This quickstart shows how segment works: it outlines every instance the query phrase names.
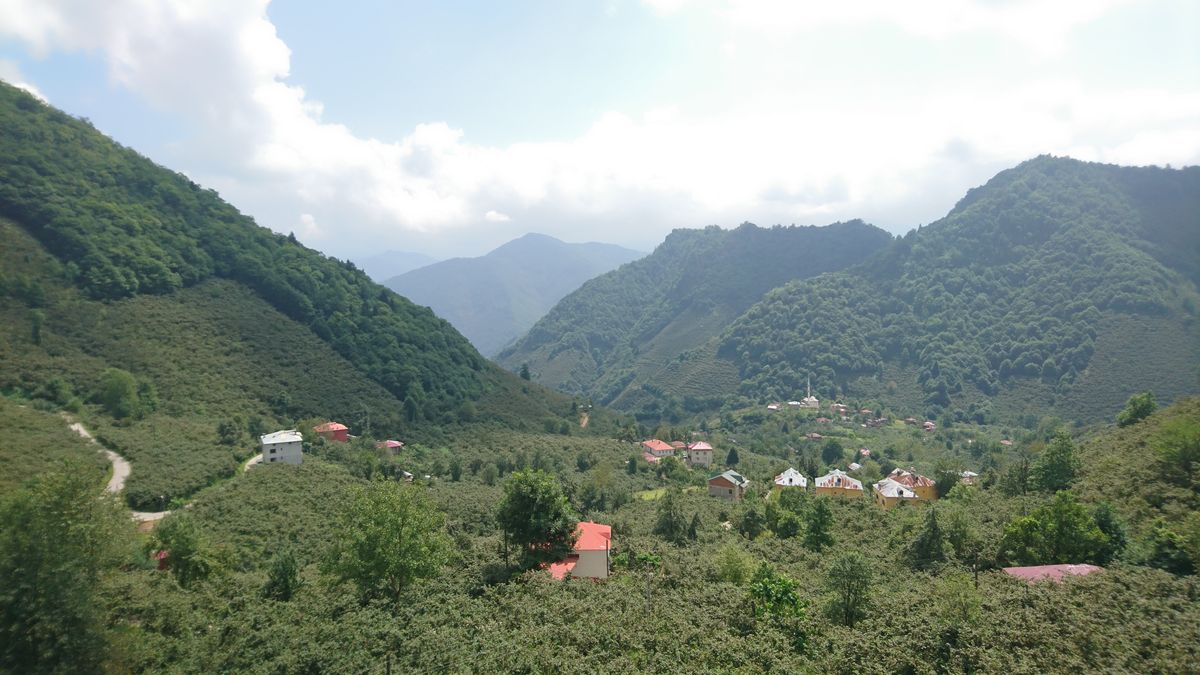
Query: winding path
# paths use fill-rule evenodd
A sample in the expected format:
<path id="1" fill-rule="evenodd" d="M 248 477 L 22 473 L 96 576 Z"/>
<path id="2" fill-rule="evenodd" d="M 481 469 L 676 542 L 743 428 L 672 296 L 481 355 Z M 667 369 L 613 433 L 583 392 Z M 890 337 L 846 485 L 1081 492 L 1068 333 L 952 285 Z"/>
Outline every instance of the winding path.
<path id="1" fill-rule="evenodd" d="M 97 445 L 112 465 L 113 473 L 105 489 L 107 492 L 115 494 L 120 492 L 124 489 L 126 481 L 132 470 L 131 465 L 127 459 L 115 452 L 102 446 L 80 422 L 72 421 L 67 417 L 70 429 L 91 443 Z M 170 510 L 150 512 L 131 510 L 131 515 L 134 520 L 140 523 L 155 522 L 170 514 Z M 242 468 L 243 472 L 248 471 L 250 467 L 260 462 L 262 458 L 261 453 L 249 459 Z M 191 507 L 190 501 L 184 508 Z"/>

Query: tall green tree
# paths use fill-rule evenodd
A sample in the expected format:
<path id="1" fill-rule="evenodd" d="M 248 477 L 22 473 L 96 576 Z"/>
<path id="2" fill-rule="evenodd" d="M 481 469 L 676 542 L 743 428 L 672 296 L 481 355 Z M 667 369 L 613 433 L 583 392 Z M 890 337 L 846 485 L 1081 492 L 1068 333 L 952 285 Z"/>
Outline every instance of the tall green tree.
<path id="1" fill-rule="evenodd" d="M 119 419 L 135 416 L 140 410 L 138 398 L 137 381 L 131 373 L 118 368 L 109 368 L 102 373 L 96 395 L 97 400 L 112 417 Z"/>
<path id="2" fill-rule="evenodd" d="M 827 546 L 832 545 L 834 540 L 831 533 L 833 517 L 831 508 L 826 497 L 818 497 L 812 500 L 809 508 L 806 513 L 805 524 L 805 531 L 803 540 L 805 547 L 818 552 Z"/>
<path id="3" fill-rule="evenodd" d="M 906 556 L 913 569 L 924 570 L 946 562 L 948 558 L 948 544 L 944 533 L 937 519 L 937 507 L 930 506 L 927 510 L 922 528 L 912 540 L 906 552 Z"/>
<path id="4" fill-rule="evenodd" d="M 1130 396 L 1124 409 L 1117 415 L 1116 420 L 1118 426 L 1123 427 L 1133 425 L 1150 416 L 1158 408 L 1153 392 L 1148 391 Z"/>
<path id="5" fill-rule="evenodd" d="M 733 467 L 737 466 L 739 459 L 738 453 L 736 447 L 731 447 L 726 456 L 725 465 L 729 467 Z"/>
<path id="6" fill-rule="evenodd" d="M 682 495 L 677 488 L 670 488 L 659 501 L 654 533 L 663 538 L 674 543 L 679 543 L 688 539 L 688 521 L 679 503 Z"/>
<path id="7" fill-rule="evenodd" d="M 1036 510 L 1028 516 L 1019 517 L 1006 525 L 998 549 L 998 558 L 1004 564 L 1032 565 L 1070 563 L 1102 563 L 1109 546 L 1108 537 L 1100 530 L 1092 516 L 1070 491 L 1059 491 L 1051 503 Z"/>
<path id="8" fill-rule="evenodd" d="M 216 550 L 199 528 L 192 516 L 186 512 L 176 512 L 162 521 L 154 530 L 154 539 L 156 548 L 167 552 L 167 566 L 180 585 L 186 588 L 205 579 L 222 568 L 221 562 Z"/>
<path id="9" fill-rule="evenodd" d="M 866 558 L 856 550 L 842 554 L 834 560 L 826 575 L 826 587 L 830 594 L 827 611 L 831 618 L 842 625 L 853 627 L 856 622 L 865 617 L 870 600 L 870 589 L 872 578 L 872 571 Z"/>
<path id="10" fill-rule="evenodd" d="M 288 602 L 301 584 L 298 576 L 299 568 L 294 552 L 289 548 L 284 548 L 276 553 L 271 560 L 268 570 L 268 580 L 263 589 L 263 596 Z"/>
<path id="11" fill-rule="evenodd" d="M 504 485 L 504 497 L 498 508 L 497 521 L 504 531 L 506 540 L 518 548 L 521 566 L 531 568 L 541 564 L 560 560 L 570 553 L 573 546 L 577 519 L 557 479 L 552 475 L 540 470 L 522 470 L 512 474 Z"/>
<path id="12" fill-rule="evenodd" d="M 99 597 L 101 583 L 132 550 L 133 533 L 126 511 L 111 495 L 100 495 L 91 472 L 70 464 L 39 478 L 31 486 L 0 497 L 0 671 L 15 673 L 71 673 L 100 672 L 108 654 L 108 636 Z"/>
<path id="13" fill-rule="evenodd" d="M 1166 477 L 1173 482 L 1188 487 L 1197 487 L 1200 470 L 1200 420 L 1187 417 L 1175 417 L 1165 423 L 1153 437 L 1152 443 L 1165 470 Z"/>
<path id="14" fill-rule="evenodd" d="M 1076 457 L 1074 444 L 1069 434 L 1061 431 L 1054 436 L 1051 442 L 1033 464 L 1030 471 L 1032 481 L 1037 488 L 1046 492 L 1055 492 L 1069 489 L 1074 481 L 1078 471 L 1079 463 Z"/>
<path id="15" fill-rule="evenodd" d="M 357 489 L 341 513 L 338 536 L 323 565 L 324 572 L 340 582 L 352 582 L 358 589 L 360 597 L 398 600 L 406 589 L 418 580 L 436 575 L 448 559 L 450 542 L 445 530 L 445 519 L 418 487 L 378 479 L 365 487 Z"/>

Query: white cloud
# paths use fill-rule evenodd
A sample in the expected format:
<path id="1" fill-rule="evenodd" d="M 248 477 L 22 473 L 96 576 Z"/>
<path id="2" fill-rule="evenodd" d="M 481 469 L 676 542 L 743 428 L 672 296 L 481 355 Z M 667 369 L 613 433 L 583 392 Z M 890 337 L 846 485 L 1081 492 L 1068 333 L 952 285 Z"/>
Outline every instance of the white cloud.
<path id="1" fill-rule="evenodd" d="M 842 90 L 811 86 L 760 91 L 742 104 L 714 111 L 667 105 L 643 114 L 607 112 L 575 139 L 496 146 L 473 144 L 462 130 L 437 121 L 418 125 L 397 141 L 366 138 L 324 117 L 323 107 L 289 79 L 290 53 L 266 15 L 267 0 L 61 2 L 0 0 L 0 37 L 16 38 L 42 53 L 59 50 L 102 54 L 114 81 L 191 124 L 197 137 L 181 144 L 181 158 L 201 158 L 206 170 L 192 172 L 267 225 L 350 252 L 376 246 L 401 231 L 456 240 L 466 227 L 479 237 L 513 233 L 499 224 L 509 222 L 575 240 L 604 239 L 649 248 L 671 227 L 741 223 L 820 223 L 859 216 L 875 217 L 896 228 L 942 215 L 967 187 L 985 179 L 996 169 L 1045 152 L 1113 162 L 1190 164 L 1200 162 L 1200 94 L 1147 86 L 1134 90 L 1090 89 L 1068 78 L 928 90 L 918 88 L 880 100 L 841 102 Z M 741 25 L 774 30 L 799 30 L 832 22 L 889 21 L 926 36 L 982 29 L 990 22 L 1035 41 L 1050 39 L 1114 3 L 1042 5 L 1048 26 L 1029 33 L 1017 19 L 1033 11 L 1030 1 L 955 3 L 921 0 L 910 3 L 719 2 L 716 7 Z M 662 11 L 680 10 L 687 0 L 659 0 Z"/>
<path id="2" fill-rule="evenodd" d="M 0 59 L 0 79 L 5 81 L 17 88 L 25 91 L 37 98 L 43 102 L 48 102 L 47 98 L 39 89 L 24 78 L 17 63 L 7 59 Z"/>

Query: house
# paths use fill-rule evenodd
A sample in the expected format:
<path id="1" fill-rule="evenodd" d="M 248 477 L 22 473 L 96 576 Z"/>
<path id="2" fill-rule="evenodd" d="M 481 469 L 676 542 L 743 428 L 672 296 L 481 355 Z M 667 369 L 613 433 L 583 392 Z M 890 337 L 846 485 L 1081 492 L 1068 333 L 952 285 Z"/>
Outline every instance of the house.
<path id="1" fill-rule="evenodd" d="M 830 473 L 815 479 L 815 490 L 818 495 L 844 496 L 859 497 L 864 495 L 863 487 L 861 482 L 848 476 L 845 472 L 834 469 Z"/>
<path id="2" fill-rule="evenodd" d="M 1057 583 L 1069 576 L 1083 576 L 1104 570 L 1104 568 L 1089 564 L 1053 564 L 1049 565 L 1018 567 L 1007 567 L 1002 569 L 1006 574 L 1032 584 L 1044 580 L 1051 581 Z"/>
<path id="3" fill-rule="evenodd" d="M 799 408 L 803 407 L 803 403 L 800 401 L 788 401 L 787 403 L 788 407 L 795 408 Z"/>
<path id="4" fill-rule="evenodd" d="M 908 417 L 904 419 L 904 423 L 907 425 L 915 425 L 919 422 L 916 418 L 910 417 Z"/>
<path id="5" fill-rule="evenodd" d="M 847 415 L 849 409 L 845 404 L 835 403 L 830 404 L 830 412 L 840 417 L 843 417 Z"/>
<path id="6" fill-rule="evenodd" d="M 274 463 L 279 462 L 297 465 L 302 464 L 302 434 L 296 430 L 283 430 L 260 436 L 262 463 Z"/>
<path id="7" fill-rule="evenodd" d="M 906 470 L 896 468 L 889 474 L 888 478 L 897 482 L 909 488 L 915 492 L 920 499 L 931 500 L 937 499 L 936 483 L 932 479 L 915 473 L 914 469 Z"/>
<path id="8" fill-rule="evenodd" d="M 656 457 L 674 456 L 675 450 L 670 444 L 658 439 L 651 439 L 641 443 L 643 449 Z"/>
<path id="9" fill-rule="evenodd" d="M 859 410 L 859 414 L 864 416 L 868 416 L 873 414 L 873 410 L 866 408 L 864 408 Z"/>
<path id="10" fill-rule="evenodd" d="M 412 483 L 414 479 L 414 475 L 407 471 L 401 470 L 401 477 L 403 481 L 408 483 Z"/>
<path id="11" fill-rule="evenodd" d="M 1014 444 L 1011 440 L 1007 439 L 1004 439 L 999 442 L 1001 446 L 1010 447 Z"/>
<path id="12" fill-rule="evenodd" d="M 861 469 L 862 465 L 856 462 L 852 462 L 847 468 L 851 471 L 857 471 Z"/>
<path id="13" fill-rule="evenodd" d="M 926 421 L 922 424 L 924 431 L 928 432 L 932 432 L 936 430 L 936 424 L 932 421 Z"/>
<path id="14" fill-rule="evenodd" d="M 670 443 L 671 448 L 676 451 L 683 450 L 686 448 L 686 444 L 680 441 L 674 441 Z"/>
<path id="15" fill-rule="evenodd" d="M 348 427 L 337 422 L 328 422 L 314 427 L 314 431 L 328 441 L 335 442 L 348 442 Z"/>
<path id="16" fill-rule="evenodd" d="M 642 458 L 647 462 L 651 464 L 656 464 L 660 463 L 662 458 L 653 454 L 648 451 L 643 451 Z"/>
<path id="17" fill-rule="evenodd" d="M 776 412 L 780 410 L 780 404 L 776 403 L 772 403 L 767 405 L 767 410 L 772 412 Z"/>
<path id="18" fill-rule="evenodd" d="M 833 421 L 829 418 L 822 416 L 821 417 L 817 417 L 815 421 L 818 423 L 827 424 L 832 422 Z"/>
<path id="19" fill-rule="evenodd" d="M 961 473 L 962 483 L 966 485 L 974 485 L 976 482 L 979 474 L 972 471 L 966 470 Z"/>
<path id="20" fill-rule="evenodd" d="M 405 444 L 403 442 L 389 439 L 390 440 L 381 441 L 376 443 L 376 449 L 385 449 L 393 451 L 398 451 L 403 448 Z"/>
<path id="21" fill-rule="evenodd" d="M 871 418 L 867 420 L 866 425 L 871 428 L 880 428 L 886 426 L 889 422 L 888 418 L 884 417 L 880 417 L 876 418 Z"/>
<path id="22" fill-rule="evenodd" d="M 819 433 L 815 432 L 809 432 L 804 436 L 809 440 L 822 440 L 823 436 Z"/>
<path id="23" fill-rule="evenodd" d="M 774 489 L 797 487 L 804 489 L 807 485 L 807 478 L 794 468 L 788 468 L 787 470 L 778 475 L 774 479 Z"/>
<path id="24" fill-rule="evenodd" d="M 873 491 L 875 502 L 884 508 L 889 509 L 907 502 L 920 500 L 917 494 L 910 488 L 890 478 L 886 478 L 874 484 Z"/>
<path id="25" fill-rule="evenodd" d="M 866 448 L 859 448 L 859 455 L 865 459 L 869 458 L 873 455 L 870 450 Z"/>
<path id="26" fill-rule="evenodd" d="M 687 461 L 690 466 L 710 466 L 713 461 L 714 448 L 707 442 L 699 441 L 691 444 L 687 446 Z"/>
<path id="27" fill-rule="evenodd" d="M 575 542 L 572 553 L 563 561 L 550 564 L 548 568 L 553 578 L 561 580 L 568 576 L 601 579 L 607 578 L 609 573 L 611 542 L 612 538 L 611 526 L 588 521 L 580 521 L 577 526 Z"/>
<path id="28" fill-rule="evenodd" d="M 717 497 L 734 501 L 741 501 L 749 484 L 749 480 L 732 470 L 727 470 L 708 479 L 709 496 Z"/>

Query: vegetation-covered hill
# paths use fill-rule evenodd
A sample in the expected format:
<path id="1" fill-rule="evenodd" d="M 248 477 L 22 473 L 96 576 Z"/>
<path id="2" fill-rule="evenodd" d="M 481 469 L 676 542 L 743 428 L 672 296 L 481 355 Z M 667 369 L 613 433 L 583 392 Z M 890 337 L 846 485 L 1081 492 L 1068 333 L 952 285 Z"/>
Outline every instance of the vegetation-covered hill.
<path id="1" fill-rule="evenodd" d="M 456 258 L 439 262 L 388 278 L 385 285 L 416 303 L 429 306 L 439 316 L 449 321 L 483 354 L 491 356 L 523 334 L 559 300 L 589 279 L 640 257 L 641 253 L 615 245 L 598 243 L 566 243 L 545 235 L 527 234 L 477 258 Z"/>
<path id="2" fill-rule="evenodd" d="M 253 435 L 313 418 L 343 420 L 355 433 L 434 441 L 450 427 L 481 422 L 523 428 L 578 427 L 579 417 L 569 398 L 523 381 L 488 362 L 446 322 L 370 280 L 352 266 L 328 258 L 254 224 L 212 193 L 108 140 L 85 123 L 46 106 L 22 92 L 0 85 L 0 286 L 0 391 L 50 402 L 83 417 L 101 441 L 131 459 L 134 467 L 124 497 L 141 509 L 160 508 L 232 472 L 253 450 Z M 595 411 L 592 426 L 604 427 L 604 412 Z"/>
<path id="3" fill-rule="evenodd" d="M 712 226 L 702 230 L 676 230 L 651 255 L 591 281 L 562 300 L 517 343 L 500 354 L 499 361 L 514 371 L 526 363 L 537 381 L 567 392 L 584 394 L 606 404 L 619 401 L 622 393 L 645 381 L 664 386 L 657 375 L 683 352 L 705 344 L 767 291 L 792 279 L 805 278 L 859 263 L 889 243 L 891 237 L 877 228 L 856 221 L 823 227 L 777 227 L 765 229 L 747 223 L 731 231 Z"/>
<path id="4" fill-rule="evenodd" d="M 1200 389 L 1200 331 L 1196 282 L 1200 269 L 1200 169 L 1128 168 L 1041 157 L 999 174 L 985 185 L 970 192 L 944 219 L 905 236 L 868 263 L 842 273 L 792 283 L 770 294 L 736 321 L 721 340 L 718 354 L 736 364 L 743 394 L 756 401 L 795 396 L 809 376 L 821 396 L 860 395 L 925 410 L 931 415 L 994 398 L 997 414 L 1044 413 L 1049 410 L 1089 420 L 1107 417 L 1134 391 L 1152 389 L 1165 401 Z M 917 390 L 922 397 L 899 401 L 895 393 Z"/>

